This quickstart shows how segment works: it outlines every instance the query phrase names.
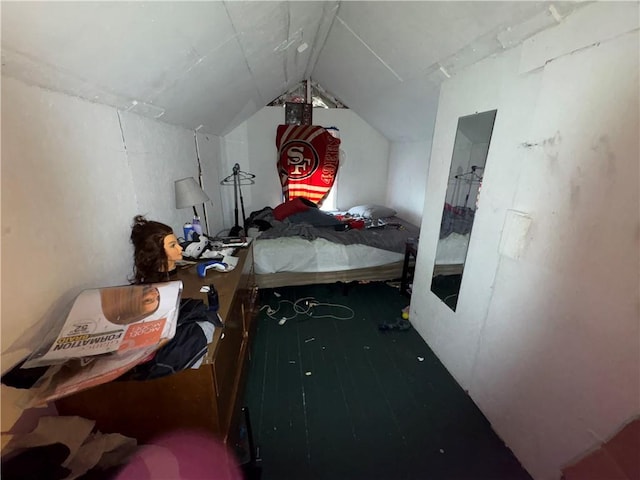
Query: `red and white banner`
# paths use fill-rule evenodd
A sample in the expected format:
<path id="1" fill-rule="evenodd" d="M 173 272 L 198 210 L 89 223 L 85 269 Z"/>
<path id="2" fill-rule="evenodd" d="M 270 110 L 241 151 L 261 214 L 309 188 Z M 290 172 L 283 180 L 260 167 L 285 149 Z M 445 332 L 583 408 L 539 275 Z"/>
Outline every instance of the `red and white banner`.
<path id="1" fill-rule="evenodd" d="M 285 201 L 298 197 L 309 199 L 319 205 L 324 201 L 334 183 L 339 164 L 339 155 L 340 139 L 333 136 L 324 127 L 307 125 L 278 125 L 276 143 L 278 151 L 277 167 Z"/>

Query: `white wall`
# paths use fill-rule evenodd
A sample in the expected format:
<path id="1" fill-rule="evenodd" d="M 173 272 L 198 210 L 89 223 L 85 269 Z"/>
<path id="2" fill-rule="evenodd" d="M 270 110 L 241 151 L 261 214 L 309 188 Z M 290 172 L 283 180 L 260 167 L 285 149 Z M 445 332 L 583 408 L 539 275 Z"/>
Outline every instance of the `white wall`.
<path id="1" fill-rule="evenodd" d="M 183 222 L 192 218 L 191 210 L 175 210 L 173 180 L 188 176 L 198 176 L 194 132 L 129 114 L 118 113 L 115 109 L 29 86 L 15 80 L 2 77 L 2 370 L 9 368 L 22 354 L 6 355 L 9 348 L 38 322 L 63 309 L 82 288 L 125 283 L 132 272 L 132 250 L 129 239 L 131 222 L 134 215 L 141 213 L 172 226 L 176 232 L 181 232 Z M 204 171 L 217 173 L 217 137 L 199 135 L 199 149 Z M 205 189 L 213 201 L 220 195 L 216 183 L 206 180 Z M 221 227 L 221 220 L 212 212 L 213 222 Z"/>
<path id="2" fill-rule="evenodd" d="M 347 109 L 331 109 L 315 108 L 313 112 L 313 124 L 327 127 L 334 126 L 340 130 L 341 148 L 345 155 L 345 160 L 340 168 L 337 178 L 337 208 L 346 209 L 358 204 L 367 203 L 386 204 L 386 199 L 389 153 L 389 142 L 376 130 L 371 127 L 354 112 Z M 277 126 L 284 123 L 284 107 L 265 107 L 223 138 L 223 161 L 225 173 L 223 177 L 231 174 L 233 163 L 239 163 L 242 170 L 256 174 L 256 184 L 243 189 L 246 215 L 267 206 L 276 207 L 281 201 L 281 189 L 276 169 L 277 153 L 275 143 Z M 225 223 L 229 228 L 233 223 L 233 187 L 225 187 L 223 191 Z"/>
<path id="3" fill-rule="evenodd" d="M 403 143 L 393 142 L 390 148 L 389 173 L 386 204 L 396 210 L 399 216 L 418 226 L 421 225 L 427 174 L 431 147 L 431 137 L 423 141 Z"/>
<path id="4" fill-rule="evenodd" d="M 585 6 L 554 28 L 535 36 L 519 48 L 483 61 L 447 81 L 442 87 L 434 136 L 411 311 L 416 328 L 452 374 L 477 403 L 502 438 L 536 479 L 559 478 L 561 468 L 617 431 L 620 426 L 640 412 L 639 246 L 640 242 L 638 114 L 638 3 L 606 2 Z M 454 313 L 429 291 L 442 207 L 458 117 L 497 108 L 497 114 L 457 309 Z M 531 220 L 529 229 L 504 228 L 509 209 L 526 213 Z M 517 241 L 508 244 L 500 242 L 510 236 Z"/>

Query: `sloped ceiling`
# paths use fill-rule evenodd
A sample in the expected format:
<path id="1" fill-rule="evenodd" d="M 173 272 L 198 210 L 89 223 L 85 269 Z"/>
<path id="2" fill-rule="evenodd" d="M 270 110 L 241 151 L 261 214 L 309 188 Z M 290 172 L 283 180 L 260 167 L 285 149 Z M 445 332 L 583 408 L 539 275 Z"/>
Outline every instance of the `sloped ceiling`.
<path id="1" fill-rule="evenodd" d="M 430 134 L 436 109 L 439 84 L 465 66 L 514 45 L 533 34 L 560 21 L 579 4 L 552 2 L 470 2 L 324 1 L 94 2 L 6 2 L 2 2 L 2 73 L 25 82 L 211 134 L 224 135 L 274 99 L 304 79 L 313 79 L 392 141 L 418 141 Z"/>

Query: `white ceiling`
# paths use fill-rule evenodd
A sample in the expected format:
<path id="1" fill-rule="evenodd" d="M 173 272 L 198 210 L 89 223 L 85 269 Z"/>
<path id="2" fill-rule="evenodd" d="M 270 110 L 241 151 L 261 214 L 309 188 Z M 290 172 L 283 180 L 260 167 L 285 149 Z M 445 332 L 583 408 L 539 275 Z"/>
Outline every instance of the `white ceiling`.
<path id="1" fill-rule="evenodd" d="M 348 1 L 329 1 L 89 2 L 2 2 L 2 73 L 29 83 L 216 135 L 224 135 L 295 84 L 310 77 L 393 141 L 417 141 L 429 136 L 434 121 L 440 81 L 468 65 L 511 46 L 560 20 L 580 4 L 566 2 Z"/>

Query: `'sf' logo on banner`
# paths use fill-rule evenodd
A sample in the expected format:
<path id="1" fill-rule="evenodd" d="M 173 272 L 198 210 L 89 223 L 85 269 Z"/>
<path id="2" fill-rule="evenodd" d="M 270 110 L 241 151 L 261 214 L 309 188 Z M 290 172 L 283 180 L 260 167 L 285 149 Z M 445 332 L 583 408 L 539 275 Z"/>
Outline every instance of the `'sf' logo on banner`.
<path id="1" fill-rule="evenodd" d="M 278 151 L 278 159 L 276 164 L 280 178 L 284 199 L 289 200 L 296 197 L 300 197 L 308 199 L 319 204 L 323 201 L 334 182 L 339 160 L 338 160 L 340 140 L 329 133 L 324 127 L 309 125 L 279 125 L 277 129 L 276 144 Z"/>
<path id="2" fill-rule="evenodd" d="M 286 143 L 281 149 L 286 152 L 288 167 L 288 175 L 290 179 L 301 180 L 309 177 L 317 170 L 319 163 L 319 158 L 318 154 L 311 144 L 301 140 L 297 139 Z"/>

